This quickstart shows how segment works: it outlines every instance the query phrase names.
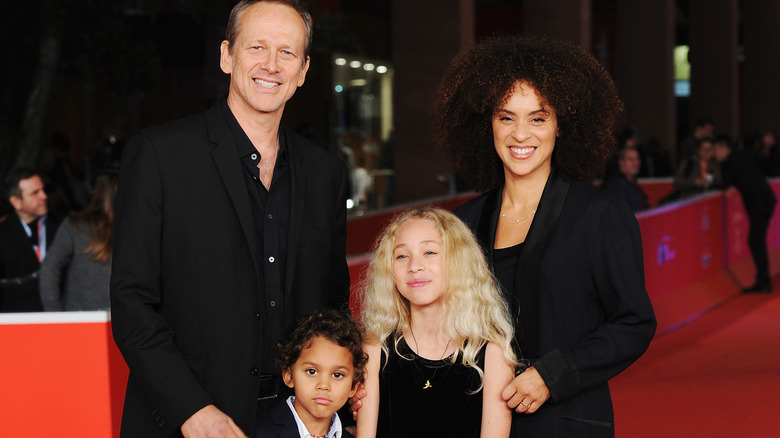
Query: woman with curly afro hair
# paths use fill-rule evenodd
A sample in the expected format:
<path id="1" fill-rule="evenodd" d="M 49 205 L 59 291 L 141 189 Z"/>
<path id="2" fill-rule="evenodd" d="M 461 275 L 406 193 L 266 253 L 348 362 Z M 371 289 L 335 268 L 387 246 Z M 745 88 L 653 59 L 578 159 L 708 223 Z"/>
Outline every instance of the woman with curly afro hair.
<path id="1" fill-rule="evenodd" d="M 483 193 L 454 211 L 476 234 L 510 305 L 516 330 L 515 346 L 524 365 L 501 395 L 513 410 L 512 437 L 591 437 L 614 436 L 614 416 L 607 382 L 642 355 L 655 333 L 656 321 L 644 282 L 642 243 L 637 220 L 627 204 L 586 181 L 600 174 L 615 145 L 615 132 L 621 120 L 623 107 L 610 76 L 592 56 L 575 45 L 550 38 L 514 36 L 490 39 L 458 55 L 445 73 L 436 104 L 436 138 L 453 160 L 458 172 Z"/>

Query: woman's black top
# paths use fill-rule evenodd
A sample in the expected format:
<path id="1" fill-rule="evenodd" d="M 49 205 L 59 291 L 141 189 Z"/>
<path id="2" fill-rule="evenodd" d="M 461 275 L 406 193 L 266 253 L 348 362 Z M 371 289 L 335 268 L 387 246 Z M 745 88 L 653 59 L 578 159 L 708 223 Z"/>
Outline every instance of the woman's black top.
<path id="1" fill-rule="evenodd" d="M 510 305 L 515 324 L 517 347 L 519 351 L 518 356 L 522 359 L 531 359 L 539 357 L 539 324 L 538 291 L 523 287 L 523 284 L 515 284 L 515 277 L 519 258 L 522 251 L 523 243 L 513 246 L 494 250 L 493 261 L 495 274 L 502 287 L 505 297 Z"/>

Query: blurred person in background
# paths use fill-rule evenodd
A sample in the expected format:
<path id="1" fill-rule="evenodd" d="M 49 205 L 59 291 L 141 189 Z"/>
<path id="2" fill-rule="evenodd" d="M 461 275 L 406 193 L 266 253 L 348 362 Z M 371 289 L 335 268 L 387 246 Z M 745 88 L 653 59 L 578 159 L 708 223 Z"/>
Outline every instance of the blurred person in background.
<path id="1" fill-rule="evenodd" d="M 109 310 L 109 289 L 113 243 L 113 200 L 117 188 L 118 170 L 105 170 L 98 173 L 95 179 L 92 197 L 84 210 L 65 219 L 59 228 L 46 258 L 41 266 L 40 279 L 40 292 L 44 310 L 52 311 Z"/>
<path id="2" fill-rule="evenodd" d="M 708 117 L 704 117 L 697 120 L 694 125 L 693 132 L 680 143 L 677 157 L 678 163 L 682 163 L 685 160 L 693 157 L 696 151 L 696 142 L 702 138 L 711 138 L 714 136 L 715 132 L 714 122 Z"/>
<path id="3" fill-rule="evenodd" d="M 639 185 L 636 179 L 640 168 L 640 159 L 638 151 L 633 147 L 629 146 L 625 146 L 617 151 L 618 165 L 618 171 L 604 183 L 604 189 L 614 194 L 628 203 L 634 212 L 638 212 L 649 208 L 647 195 L 643 188 Z"/>
<path id="4" fill-rule="evenodd" d="M 780 163 L 778 163 L 778 150 L 774 133 L 768 129 L 763 129 L 755 134 L 745 137 L 745 145 L 747 153 L 754 161 L 762 173 L 768 177 L 775 177 L 780 175 Z"/>
<path id="5" fill-rule="evenodd" d="M 676 171 L 673 182 L 673 186 L 677 194 L 677 199 L 684 199 L 701 194 L 710 189 L 717 189 L 721 187 L 721 172 L 720 165 L 715 158 L 713 140 L 711 137 L 704 137 L 696 140 L 696 147 L 693 156 L 683 161 Z"/>
<path id="6" fill-rule="evenodd" d="M 742 289 L 746 293 L 768 293 L 772 291 L 767 244 L 767 231 L 777 203 L 776 196 L 765 175 L 761 172 L 756 164 L 743 152 L 734 148 L 731 139 L 726 136 L 719 136 L 714 143 L 714 154 L 717 160 L 722 164 L 723 174 L 723 186 L 728 187 L 732 186 L 739 191 L 749 222 L 748 244 L 756 269 L 755 283 L 749 287 Z"/>
<path id="7" fill-rule="evenodd" d="M 41 176 L 32 169 L 20 168 L 10 172 L 5 180 L 7 198 L 14 210 L 0 225 L 0 312 L 34 312 L 44 310 L 40 299 L 38 275 L 41 263 L 45 259 L 59 223 L 57 218 L 48 214 L 48 199 Z"/>

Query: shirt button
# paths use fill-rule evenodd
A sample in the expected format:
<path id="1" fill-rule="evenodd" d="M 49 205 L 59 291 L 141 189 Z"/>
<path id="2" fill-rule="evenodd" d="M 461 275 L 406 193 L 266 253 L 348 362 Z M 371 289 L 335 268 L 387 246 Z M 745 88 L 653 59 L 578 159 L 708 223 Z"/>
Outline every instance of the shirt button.
<path id="1" fill-rule="evenodd" d="M 272 214 L 268 214 L 267 216 L 269 220 L 273 219 L 273 215 Z"/>
<path id="2" fill-rule="evenodd" d="M 268 260 L 270 263 L 274 263 L 275 259 L 272 255 L 271 258 L 270 256 Z"/>
<path id="3" fill-rule="evenodd" d="M 253 376 L 257 376 L 259 374 L 259 370 L 255 367 L 252 367 L 250 371 Z"/>
<path id="4" fill-rule="evenodd" d="M 271 307 L 275 307 L 276 304 L 275 301 L 270 301 L 270 305 Z"/>
<path id="5" fill-rule="evenodd" d="M 256 153 L 252 153 L 251 155 L 251 159 L 254 160 L 258 159 L 257 158 L 257 154 Z"/>
<path id="6" fill-rule="evenodd" d="M 261 315 L 258 313 L 256 313 L 255 316 L 257 320 L 260 320 L 261 319 Z"/>

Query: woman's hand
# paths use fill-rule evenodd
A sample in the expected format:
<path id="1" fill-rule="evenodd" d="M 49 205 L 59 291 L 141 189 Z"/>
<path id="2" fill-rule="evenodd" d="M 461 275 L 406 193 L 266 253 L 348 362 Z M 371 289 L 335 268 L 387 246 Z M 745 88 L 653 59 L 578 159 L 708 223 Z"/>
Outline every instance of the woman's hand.
<path id="1" fill-rule="evenodd" d="M 355 395 L 349 399 L 350 409 L 352 411 L 353 419 L 357 420 L 359 410 L 362 406 L 362 400 L 367 394 L 365 390 L 365 386 L 363 383 L 359 383 Z"/>
<path id="2" fill-rule="evenodd" d="M 544 381 L 538 372 L 534 367 L 530 367 L 513 379 L 504 389 L 501 394 L 510 409 L 514 409 L 518 413 L 523 413 L 530 414 L 536 412 L 550 397 L 550 392 Z"/>

